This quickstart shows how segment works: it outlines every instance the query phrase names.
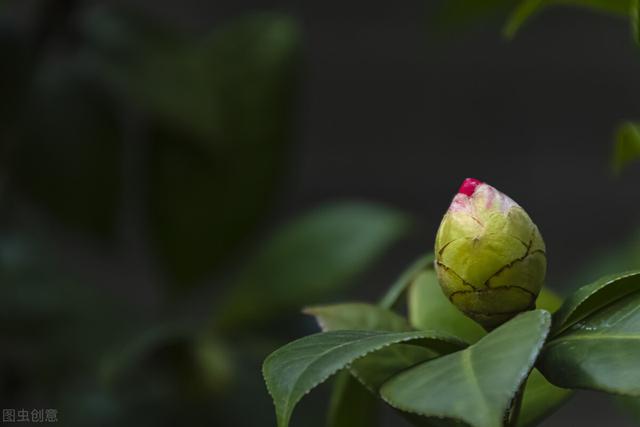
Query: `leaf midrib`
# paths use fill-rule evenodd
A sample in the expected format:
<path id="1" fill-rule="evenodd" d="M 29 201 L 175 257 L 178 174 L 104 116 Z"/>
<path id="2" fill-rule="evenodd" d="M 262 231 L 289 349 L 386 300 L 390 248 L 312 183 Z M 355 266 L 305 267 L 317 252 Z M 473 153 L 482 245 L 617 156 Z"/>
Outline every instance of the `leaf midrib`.
<path id="1" fill-rule="evenodd" d="M 383 334 L 378 334 L 369 336 L 356 339 L 356 340 L 343 343 L 322 352 L 312 359 L 310 363 L 304 368 L 292 386 L 289 395 L 293 394 L 297 388 L 301 380 L 306 374 L 312 366 L 319 362 L 322 358 L 328 354 L 346 346 L 353 345 L 364 342 L 368 340 L 381 337 Z M 382 345 L 371 350 L 365 354 L 385 347 L 393 344 L 420 337 L 419 333 L 410 334 L 405 332 L 406 336 L 399 340 L 390 342 Z M 291 403 L 295 404 L 299 401 L 299 397 L 293 401 L 290 399 L 286 399 L 282 410 L 284 415 L 286 415 L 288 420 L 290 415 L 289 410 Z M 363 354 L 354 358 L 352 362 L 363 356 Z M 398 334 L 403 334 L 402 332 Z"/>
<path id="2" fill-rule="evenodd" d="M 585 333 L 581 335 L 573 335 L 564 337 L 560 337 L 548 343 L 547 346 L 548 347 L 568 341 L 585 341 L 610 340 L 632 340 L 630 341 L 639 340 L 640 342 L 640 335 L 615 335 L 593 334 L 586 335 Z"/>
<path id="3" fill-rule="evenodd" d="M 462 357 L 462 363 L 465 371 L 472 380 L 476 393 L 480 396 L 484 409 L 485 414 L 489 409 L 487 398 L 483 392 L 474 368 L 472 358 L 472 346 L 470 348 L 463 350 L 461 355 Z"/>

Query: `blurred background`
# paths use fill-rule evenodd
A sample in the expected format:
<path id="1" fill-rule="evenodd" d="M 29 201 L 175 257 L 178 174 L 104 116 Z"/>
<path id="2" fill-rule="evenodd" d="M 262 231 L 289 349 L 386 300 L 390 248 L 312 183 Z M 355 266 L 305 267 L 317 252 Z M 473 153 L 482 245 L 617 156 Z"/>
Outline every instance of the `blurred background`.
<path id="1" fill-rule="evenodd" d="M 377 299 L 412 260 L 431 249 L 439 221 L 462 180 L 470 176 L 489 182 L 523 205 L 542 231 L 549 255 L 548 284 L 562 294 L 604 273 L 640 266 L 640 166 L 634 165 L 615 175 L 611 166 L 616 125 L 640 117 L 640 51 L 633 45 L 626 20 L 573 8 L 554 8 L 532 20 L 511 42 L 500 36 L 504 19 L 516 1 L 411 1 L 396 5 L 355 2 L 0 0 L 0 407 L 57 409 L 58 424 L 66 426 L 275 426 L 274 410 L 259 373 L 263 358 L 283 343 L 318 330 L 313 320 L 299 313 L 302 306 L 323 302 Z M 582 391 L 543 425 L 631 426 L 639 403 Z M 322 426 L 330 388 L 325 386 L 301 403 L 291 425 Z M 383 408 L 383 425 L 408 425 L 391 411 Z"/>

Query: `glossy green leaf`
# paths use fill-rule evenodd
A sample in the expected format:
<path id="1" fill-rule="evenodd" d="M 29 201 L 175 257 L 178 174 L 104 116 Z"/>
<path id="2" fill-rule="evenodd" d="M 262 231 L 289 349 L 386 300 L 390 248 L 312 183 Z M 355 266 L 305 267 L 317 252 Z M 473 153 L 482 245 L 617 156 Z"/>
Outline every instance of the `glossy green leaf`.
<path id="1" fill-rule="evenodd" d="M 517 424 L 518 427 L 532 427 L 538 425 L 542 420 L 550 415 L 572 396 L 574 391 L 557 387 L 547 381 L 541 373 L 537 369 L 533 369 L 528 378 L 525 389 L 520 413 Z"/>
<path id="2" fill-rule="evenodd" d="M 408 312 L 411 325 L 417 329 L 426 330 L 430 329 L 443 331 L 459 337 L 469 342 L 475 342 L 486 334 L 483 328 L 460 311 L 449 301 L 440 288 L 435 271 L 431 269 L 423 270 L 410 286 L 408 296 Z"/>
<path id="3" fill-rule="evenodd" d="M 640 160 L 640 124 L 628 122 L 619 127 L 616 134 L 616 141 L 613 156 L 613 168 L 615 173 L 620 174 L 626 166 L 636 161 Z"/>
<path id="4" fill-rule="evenodd" d="M 378 424 L 377 420 L 378 404 L 377 398 L 371 393 L 347 371 L 342 371 L 336 377 L 330 402 L 327 418 L 327 427 L 374 427 Z"/>
<path id="5" fill-rule="evenodd" d="M 443 343 L 446 345 L 433 345 L 427 348 L 422 346 L 407 344 L 398 344 L 381 350 L 354 362 L 350 368 L 351 373 L 368 389 L 373 393 L 377 394 L 384 383 L 399 373 L 411 367 L 421 363 L 466 347 L 466 343 L 457 340 L 455 344 L 447 343 Z M 434 331 L 423 331 L 431 334 Z"/>
<path id="6" fill-rule="evenodd" d="M 326 206 L 301 217 L 278 230 L 261 248 L 240 274 L 226 298 L 220 300 L 217 321 L 220 328 L 228 328 L 242 323 L 262 321 L 273 315 L 317 301 L 328 294 L 343 288 L 376 259 L 390 244 L 398 239 L 408 228 L 408 218 L 396 211 L 370 204 L 345 203 Z"/>
<path id="7" fill-rule="evenodd" d="M 388 379 L 402 370 L 421 362 L 434 358 L 445 352 L 453 351 L 465 346 L 461 341 L 458 345 L 452 346 L 448 345 L 431 348 L 408 344 L 399 344 L 385 348 L 356 361 L 352 364 L 350 370 L 371 392 L 376 393 L 380 386 Z M 340 330 L 383 330 L 398 332 L 412 330 L 410 326 L 405 319 L 395 313 L 380 307 L 361 303 L 352 303 L 350 304 L 339 304 L 308 309 L 304 312 L 315 316 L 323 331 Z"/>
<path id="8" fill-rule="evenodd" d="M 535 426 L 561 406 L 564 402 L 572 396 L 574 391 L 557 387 L 547 381 L 544 377 L 537 369 L 533 369 L 527 380 L 520 413 L 518 420 L 517 426 L 522 427 L 531 427 Z M 536 302 L 536 307 L 553 313 L 559 309 L 562 304 L 562 299 L 556 294 L 548 288 L 543 288 L 540 293 Z"/>
<path id="9" fill-rule="evenodd" d="M 433 266 L 434 257 L 434 253 L 428 253 L 415 260 L 401 275 L 394 283 L 380 301 L 379 306 L 386 308 L 391 308 L 395 306 L 400 299 L 402 295 L 419 274 L 424 270 Z"/>
<path id="10" fill-rule="evenodd" d="M 371 415 L 362 417 L 358 414 L 365 411 L 366 406 L 370 411 L 377 407 L 377 393 L 381 385 L 394 375 L 407 368 L 441 355 L 438 351 L 416 345 L 406 344 L 397 344 L 382 349 L 353 362 L 348 372 L 343 372 L 342 376 L 350 376 L 351 380 L 339 379 L 333 387 L 330 409 L 329 425 L 372 425 Z M 313 307 L 305 310 L 305 313 L 315 316 L 323 331 L 352 329 L 350 330 L 386 330 L 398 332 L 412 330 L 406 319 L 391 311 L 377 306 L 359 303 L 348 303 L 325 306 Z M 460 342 L 460 346 L 439 347 L 439 351 L 455 351 L 464 345 Z M 369 397 L 362 396 L 363 384 Z M 346 388 L 354 389 L 353 394 L 346 392 Z M 358 385 L 352 385 L 355 381 Z"/>
<path id="11" fill-rule="evenodd" d="M 455 338 L 435 332 L 405 332 L 397 333 L 370 331 L 333 331 L 308 336 L 292 342 L 277 350 L 267 357 L 263 365 L 263 373 L 267 387 L 274 401 L 279 427 L 287 426 L 294 408 L 301 398 L 312 389 L 340 370 L 345 368 L 356 360 L 368 354 L 397 343 L 420 342 L 427 346 L 459 345 Z"/>
<path id="12" fill-rule="evenodd" d="M 554 314 L 552 332 L 552 336 L 556 336 L 592 314 L 636 291 L 640 290 L 640 270 L 635 272 L 619 273 L 606 276 L 588 285 L 584 286 L 576 291 L 567 298 L 559 310 Z"/>
<path id="13" fill-rule="evenodd" d="M 389 310 L 376 306 L 364 303 L 343 303 L 339 304 L 310 307 L 305 309 L 304 313 L 315 317 L 322 331 L 343 330 L 371 330 L 401 332 L 411 330 L 411 327 L 403 317 Z"/>
<path id="14" fill-rule="evenodd" d="M 554 6 L 569 6 L 582 7 L 619 16 L 627 16 L 629 9 L 631 0 L 522 0 L 511 14 L 504 28 L 503 32 L 506 37 L 512 38 L 523 25 L 545 9 Z"/>
<path id="15" fill-rule="evenodd" d="M 467 349 L 432 360 L 405 371 L 389 380 L 380 390 L 381 396 L 392 406 L 400 410 L 429 417 L 441 417 L 464 422 L 474 427 L 502 427 L 504 417 L 514 396 L 532 368 L 539 351 L 543 344 L 550 326 L 550 314 L 543 310 L 536 310 L 521 314 L 497 328 Z"/>
<path id="16" fill-rule="evenodd" d="M 585 388 L 620 394 L 640 396 L 640 372 L 637 368 L 637 363 L 640 358 L 640 289 L 603 306 L 598 310 L 581 317 L 560 335 L 548 342 L 541 354 L 538 366 L 547 379 L 559 386 L 569 388 Z"/>

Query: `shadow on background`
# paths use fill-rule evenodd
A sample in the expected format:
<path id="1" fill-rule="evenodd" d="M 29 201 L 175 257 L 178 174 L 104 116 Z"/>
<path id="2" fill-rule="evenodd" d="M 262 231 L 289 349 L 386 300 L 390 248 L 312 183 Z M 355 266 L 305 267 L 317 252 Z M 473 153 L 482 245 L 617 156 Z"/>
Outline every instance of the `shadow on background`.
<path id="1" fill-rule="evenodd" d="M 317 329 L 313 322 L 297 313 L 305 305 L 348 298 L 364 300 L 376 299 L 412 259 L 431 248 L 437 224 L 459 182 L 468 176 L 480 177 L 520 202 L 539 225 L 549 248 L 549 283 L 561 292 L 608 272 L 639 265 L 640 245 L 632 236 L 638 224 L 637 167 L 614 181 L 608 168 L 614 127 L 622 120 L 640 117 L 640 58 L 620 20 L 562 9 L 541 17 L 510 44 L 499 38 L 499 17 L 513 2 L 497 1 L 490 17 L 461 0 L 444 10 L 417 0 L 394 8 L 361 3 L 335 4 L 200 2 L 99 2 L 72 0 L 0 1 L 0 197 L 2 204 L 0 252 L 0 399 L 3 408 L 55 408 L 61 426 L 264 425 L 274 424 L 273 409 L 259 369 L 264 356 L 287 340 Z M 544 425 L 628 425 L 607 400 L 594 393 L 583 393 Z M 302 403 L 293 425 L 324 425 L 325 395 Z M 402 422 L 385 411 L 386 425 Z"/>

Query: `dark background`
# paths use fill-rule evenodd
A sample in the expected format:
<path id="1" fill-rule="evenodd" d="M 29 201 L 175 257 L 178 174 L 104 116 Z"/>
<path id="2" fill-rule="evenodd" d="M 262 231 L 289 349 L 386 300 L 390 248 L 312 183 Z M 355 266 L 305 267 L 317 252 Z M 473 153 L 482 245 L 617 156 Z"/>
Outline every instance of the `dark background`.
<path id="1" fill-rule="evenodd" d="M 296 106 L 295 141 L 284 186 L 274 209 L 262 226 L 261 235 L 303 211 L 327 201 L 353 198 L 384 203 L 415 215 L 420 224 L 410 238 L 397 245 L 359 281 L 350 298 L 374 300 L 414 256 L 431 248 L 438 223 L 457 187 L 465 177 L 475 177 L 494 185 L 522 205 L 539 226 L 547 245 L 549 263 L 548 284 L 563 293 L 576 286 L 576 272 L 635 231 L 638 225 L 640 168 L 632 167 L 616 179 L 610 169 L 614 127 L 621 121 L 640 117 L 640 54 L 630 39 L 627 21 L 573 9 L 555 8 L 535 19 L 510 42 L 500 37 L 501 20 L 487 19 L 443 33 L 434 22 L 434 7 L 423 1 L 393 3 L 357 2 L 136 1 L 119 2 L 138 5 L 159 20 L 198 30 L 214 27 L 248 12 L 268 10 L 289 13 L 298 20 L 303 38 L 303 69 Z M 140 237 L 130 237 L 128 248 L 117 253 L 85 252 L 83 237 L 62 231 L 56 234 L 64 263 L 124 298 L 152 306 L 158 297 L 152 288 L 153 264 L 139 252 Z M 543 425 L 623 426 L 632 425 L 605 395 L 582 391 Z M 273 416 L 269 411 L 261 415 L 268 426 Z M 391 426 L 401 422 L 388 417 Z"/>

